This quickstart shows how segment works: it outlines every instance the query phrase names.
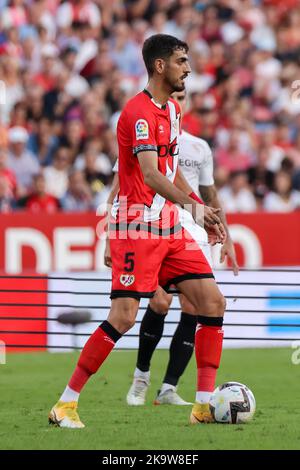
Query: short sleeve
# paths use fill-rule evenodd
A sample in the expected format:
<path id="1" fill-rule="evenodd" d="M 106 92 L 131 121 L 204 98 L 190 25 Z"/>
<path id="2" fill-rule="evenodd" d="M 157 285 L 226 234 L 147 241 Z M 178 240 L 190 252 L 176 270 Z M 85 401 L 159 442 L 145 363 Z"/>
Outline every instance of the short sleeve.
<path id="1" fill-rule="evenodd" d="M 199 174 L 199 185 L 202 186 L 210 186 L 214 184 L 213 169 L 213 159 L 212 152 L 208 144 L 205 143 L 205 156 L 203 164 L 201 167 Z"/>

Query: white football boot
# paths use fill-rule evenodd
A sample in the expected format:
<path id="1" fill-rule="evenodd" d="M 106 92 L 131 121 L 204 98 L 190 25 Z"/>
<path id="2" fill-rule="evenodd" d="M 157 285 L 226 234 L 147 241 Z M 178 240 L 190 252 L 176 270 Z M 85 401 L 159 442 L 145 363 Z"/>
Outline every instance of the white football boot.
<path id="1" fill-rule="evenodd" d="M 146 396 L 147 391 L 150 384 L 149 380 L 147 380 L 147 378 L 138 377 L 133 379 L 133 382 L 128 392 L 126 399 L 128 405 L 133 406 L 141 406 L 145 404 Z"/>
<path id="2" fill-rule="evenodd" d="M 178 405 L 180 406 L 191 405 L 192 403 L 184 401 L 178 394 L 176 388 L 174 389 L 168 389 L 163 392 L 158 391 L 157 397 L 156 398 L 154 402 L 155 405 L 166 405 L 164 404 L 173 405 Z"/>

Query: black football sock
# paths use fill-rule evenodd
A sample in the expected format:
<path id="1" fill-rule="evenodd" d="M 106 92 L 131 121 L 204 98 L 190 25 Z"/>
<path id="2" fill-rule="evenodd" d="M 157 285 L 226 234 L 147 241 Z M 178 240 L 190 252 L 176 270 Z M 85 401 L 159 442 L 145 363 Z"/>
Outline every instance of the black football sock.
<path id="1" fill-rule="evenodd" d="M 169 361 L 165 377 L 162 383 L 172 384 L 170 385 L 176 386 L 179 380 L 190 360 L 193 353 L 196 326 L 197 322 L 197 317 L 186 313 L 182 312 L 180 321 L 174 334 L 171 343 L 169 353 Z"/>
<path id="2" fill-rule="evenodd" d="M 147 309 L 141 323 L 139 335 L 139 345 L 137 361 L 137 368 L 144 372 L 149 371 L 150 367 L 150 362 L 153 354 L 162 336 L 166 314 L 159 314 L 153 311 L 149 305 L 148 305 Z"/>

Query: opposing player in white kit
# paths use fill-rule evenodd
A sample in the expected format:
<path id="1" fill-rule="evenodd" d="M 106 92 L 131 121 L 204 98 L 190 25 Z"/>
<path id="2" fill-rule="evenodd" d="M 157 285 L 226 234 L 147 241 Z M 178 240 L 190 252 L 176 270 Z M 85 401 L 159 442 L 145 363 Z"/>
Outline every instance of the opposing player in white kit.
<path id="1" fill-rule="evenodd" d="M 126 398 L 129 405 L 144 405 L 147 391 L 150 384 L 150 362 L 153 354 L 163 334 L 164 322 L 172 301 L 172 296 L 159 287 L 154 296 L 150 301 L 141 324 L 139 338 L 139 347 L 136 367 L 132 384 Z M 171 342 L 169 361 L 162 385 L 154 402 L 156 404 L 190 405 L 177 394 L 177 384 L 187 365 L 193 353 L 195 331 L 197 319 L 193 305 L 188 301 L 184 295 L 179 294 L 181 309 L 181 317 Z M 176 185 L 189 183 L 190 189 L 185 192 L 200 194 L 205 204 L 217 208 L 221 206 L 214 183 L 213 172 L 213 157 L 207 142 L 182 130 L 179 140 L 179 166 L 186 180 L 181 180 L 179 171 L 177 178 Z M 211 265 L 209 244 L 205 230 L 195 223 L 189 213 L 182 210 L 182 217 L 181 222 L 188 230 L 196 235 L 196 240 Z M 234 246 L 229 233 L 224 213 L 221 211 L 219 215 L 227 233 L 227 239 L 221 250 L 221 262 L 227 257 L 231 260 L 234 273 L 238 274 L 238 268 Z M 171 96 L 179 103 L 183 114 L 185 109 L 186 101 L 185 91 L 175 93 Z M 116 172 L 113 190 L 108 202 L 112 203 L 114 196 L 118 190 L 118 180 Z M 105 254 L 105 262 L 107 266 L 111 265 L 108 243 Z M 119 169 L 116 164 L 115 171 Z"/>

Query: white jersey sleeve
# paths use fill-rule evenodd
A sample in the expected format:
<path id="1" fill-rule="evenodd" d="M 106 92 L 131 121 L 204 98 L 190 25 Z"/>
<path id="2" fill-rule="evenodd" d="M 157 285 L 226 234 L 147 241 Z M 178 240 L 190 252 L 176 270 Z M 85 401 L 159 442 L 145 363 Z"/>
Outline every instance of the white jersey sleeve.
<path id="1" fill-rule="evenodd" d="M 212 152 L 209 146 L 205 141 L 204 143 L 206 148 L 204 152 L 205 154 L 203 161 L 203 165 L 201 166 L 201 170 L 199 173 L 199 185 L 202 186 L 209 186 L 214 184 L 213 169 L 214 171 L 213 164 L 213 157 Z"/>

